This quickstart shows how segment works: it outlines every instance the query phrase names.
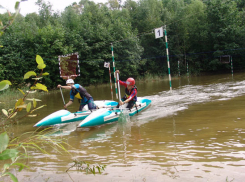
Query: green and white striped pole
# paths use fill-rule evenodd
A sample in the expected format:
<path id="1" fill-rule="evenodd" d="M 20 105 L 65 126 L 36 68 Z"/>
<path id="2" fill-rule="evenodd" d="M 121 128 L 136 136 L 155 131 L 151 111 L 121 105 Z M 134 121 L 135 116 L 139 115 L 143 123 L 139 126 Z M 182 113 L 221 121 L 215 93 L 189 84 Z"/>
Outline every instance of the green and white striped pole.
<path id="1" fill-rule="evenodd" d="M 169 56 L 168 45 L 167 38 L 166 25 L 164 27 L 165 38 L 166 46 L 167 59 L 168 67 L 169 80 L 170 88 L 171 93 L 172 91 L 171 76 L 170 71 L 170 67 Z"/>
<path id="2" fill-rule="evenodd" d="M 180 78 L 180 67 L 179 64 L 180 66 L 180 61 L 178 61 L 178 75 Z"/>
<path id="3" fill-rule="evenodd" d="M 115 83 L 116 97 L 118 100 L 118 94 L 116 80 L 115 67 L 114 54 L 113 49 L 113 45 L 111 42 L 112 59 L 113 63 L 114 79 Z"/>
<path id="4" fill-rule="evenodd" d="M 233 77 L 233 66 L 232 55 L 231 57 L 231 71 Z"/>

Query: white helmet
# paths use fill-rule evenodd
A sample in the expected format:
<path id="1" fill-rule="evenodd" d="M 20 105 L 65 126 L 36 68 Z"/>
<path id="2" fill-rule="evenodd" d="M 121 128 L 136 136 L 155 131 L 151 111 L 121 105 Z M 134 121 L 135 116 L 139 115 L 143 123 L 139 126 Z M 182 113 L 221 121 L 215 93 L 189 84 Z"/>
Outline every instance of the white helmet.
<path id="1" fill-rule="evenodd" d="M 68 79 L 66 82 L 66 84 L 74 84 L 74 83 L 73 79 Z"/>

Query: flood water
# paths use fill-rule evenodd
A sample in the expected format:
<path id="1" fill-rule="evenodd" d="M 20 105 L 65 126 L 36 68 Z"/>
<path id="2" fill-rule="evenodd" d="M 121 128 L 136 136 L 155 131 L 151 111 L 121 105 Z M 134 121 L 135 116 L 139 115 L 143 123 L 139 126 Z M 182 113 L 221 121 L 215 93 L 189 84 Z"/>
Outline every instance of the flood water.
<path id="1" fill-rule="evenodd" d="M 32 151 L 33 158 L 28 161 L 30 168 L 16 174 L 20 181 L 30 182 L 35 181 L 68 181 L 122 182 L 127 181 L 134 182 L 189 181 L 197 182 L 216 181 L 231 182 L 244 181 L 245 175 L 245 73 L 238 73 L 233 75 L 229 74 L 195 77 L 187 77 L 177 78 L 172 80 L 173 92 L 169 92 L 169 81 L 153 81 L 136 83 L 138 88 L 138 96 L 153 100 L 151 106 L 142 112 L 126 120 L 93 128 L 75 129 L 78 122 L 54 128 L 54 132 L 58 128 L 63 129 L 53 134 L 53 137 L 61 137 L 72 146 L 67 148 L 70 154 L 64 152 L 61 154 L 45 146 L 52 155 L 44 155 L 38 151 Z M 63 102 L 59 91 L 52 91 L 43 97 L 42 102 L 48 105 L 39 111 L 40 115 L 36 118 L 29 118 L 19 123 L 14 129 L 15 135 L 26 132 L 34 131 L 33 125 L 44 117 L 62 108 Z M 65 170 L 71 166 L 73 159 L 82 160 L 90 163 L 107 165 L 102 174 L 87 174 L 83 172 L 77 172 L 74 167 L 66 174 Z M 97 100 L 111 99 L 110 85 L 86 88 L 96 101 Z M 72 113 L 78 109 L 80 103 L 76 102 L 68 108 Z M 69 99 L 69 93 L 63 91 L 67 103 Z"/>

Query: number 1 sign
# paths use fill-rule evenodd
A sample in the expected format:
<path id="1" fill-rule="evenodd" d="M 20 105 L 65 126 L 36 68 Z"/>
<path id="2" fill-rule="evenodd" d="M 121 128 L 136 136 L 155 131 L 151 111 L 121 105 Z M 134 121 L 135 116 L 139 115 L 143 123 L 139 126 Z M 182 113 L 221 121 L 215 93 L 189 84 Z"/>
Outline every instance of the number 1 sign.
<path id="1" fill-rule="evenodd" d="M 156 28 L 155 31 L 155 37 L 156 39 L 159 38 L 163 37 L 163 27 L 159 27 L 161 28 Z"/>

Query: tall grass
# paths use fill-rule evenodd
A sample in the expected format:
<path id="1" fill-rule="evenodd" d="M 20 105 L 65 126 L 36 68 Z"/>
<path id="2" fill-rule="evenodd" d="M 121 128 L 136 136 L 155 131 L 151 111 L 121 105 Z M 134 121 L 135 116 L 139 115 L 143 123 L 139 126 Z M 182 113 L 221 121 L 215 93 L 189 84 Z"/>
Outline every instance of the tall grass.
<path id="1" fill-rule="evenodd" d="M 6 103 L 14 101 L 14 102 L 20 98 L 24 97 L 23 96 L 23 95 L 18 89 L 14 88 L 9 88 L 11 89 L 7 89 L 0 92 L 0 103 Z M 30 97 L 40 98 L 40 96 L 45 94 L 46 93 L 41 91 L 37 91 L 34 93 L 30 94 Z M 28 90 L 29 92 L 29 87 L 25 87 L 20 89 L 25 93 L 27 93 Z"/>

